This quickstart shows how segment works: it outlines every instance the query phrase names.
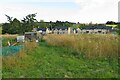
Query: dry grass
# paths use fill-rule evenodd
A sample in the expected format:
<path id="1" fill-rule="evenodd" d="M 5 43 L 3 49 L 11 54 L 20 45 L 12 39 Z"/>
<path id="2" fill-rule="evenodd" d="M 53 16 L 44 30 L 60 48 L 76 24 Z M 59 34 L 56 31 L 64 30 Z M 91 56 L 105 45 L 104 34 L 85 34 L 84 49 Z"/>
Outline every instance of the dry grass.
<path id="1" fill-rule="evenodd" d="M 1 36 L 5 38 L 16 38 L 17 36 L 17 34 L 13 35 L 9 34 L 3 34 L 5 35 L 0 35 Z"/>
<path id="2" fill-rule="evenodd" d="M 32 42 L 25 42 L 24 44 L 24 48 L 22 49 L 16 54 L 8 56 L 3 56 L 2 61 L 2 65 L 3 63 L 4 68 L 9 68 L 10 69 L 14 68 L 15 66 L 20 66 L 23 64 L 19 63 L 19 60 L 27 56 L 28 50 L 30 53 L 30 50 L 32 50 L 37 47 L 37 43 L 34 41 Z M 14 67 L 13 67 L 13 66 L 14 66 Z"/>
<path id="3" fill-rule="evenodd" d="M 37 47 L 37 43 L 35 41 L 35 40 L 31 42 L 28 41 L 23 44 L 26 46 L 26 49 L 30 49 L 35 48 Z"/>
<path id="4" fill-rule="evenodd" d="M 2 67 L 2 56 L 0 56 L 0 70 Z"/>
<path id="5" fill-rule="evenodd" d="M 86 56 L 90 58 L 91 57 L 107 57 L 105 56 L 110 57 L 118 57 L 118 45 L 119 41 L 118 38 L 120 37 L 113 35 L 90 35 L 85 34 L 81 35 L 48 35 L 43 38 L 51 45 L 61 46 L 65 46 L 75 50 L 79 53 L 85 54 Z"/>

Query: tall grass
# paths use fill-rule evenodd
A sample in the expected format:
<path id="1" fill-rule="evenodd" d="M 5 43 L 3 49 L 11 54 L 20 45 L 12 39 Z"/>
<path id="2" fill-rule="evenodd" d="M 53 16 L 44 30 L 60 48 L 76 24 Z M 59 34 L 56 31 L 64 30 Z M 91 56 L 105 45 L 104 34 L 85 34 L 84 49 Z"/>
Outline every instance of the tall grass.
<path id="1" fill-rule="evenodd" d="M 15 43 L 16 41 L 17 33 L 16 35 L 4 34 L 5 35 L 1 35 L 1 41 L 2 47 L 7 46 L 8 46 L 8 41 L 11 43 Z M 2 38 L 3 38 L 3 39 L 2 40 Z"/>
<path id="2" fill-rule="evenodd" d="M 83 34 L 79 35 L 48 35 L 43 38 L 47 41 L 48 44 L 53 45 L 60 46 L 64 46 L 72 49 L 77 51 L 76 55 L 77 53 L 82 54 L 83 54 L 87 57 L 91 58 L 92 57 L 118 57 L 118 44 L 119 42 L 118 38 L 120 37 L 113 35 L 99 35 L 95 34 L 97 35 L 93 34 L 95 35 L 89 34 Z"/>
<path id="3" fill-rule="evenodd" d="M 2 59 L 2 63 L 5 69 L 6 68 L 11 69 L 15 67 L 16 66 L 22 66 L 21 62 L 20 64 L 19 61 L 19 60 L 27 56 L 28 54 L 28 50 L 30 52 L 32 50 L 37 47 L 37 43 L 34 41 L 32 42 L 25 42 L 23 45 L 25 46 L 16 54 L 15 54 L 7 56 L 3 56 Z"/>
<path id="4" fill-rule="evenodd" d="M 13 35 L 14 34 L 5 34 L 3 35 L 2 36 L 2 37 L 7 38 L 16 38 L 17 36 L 17 34 Z"/>

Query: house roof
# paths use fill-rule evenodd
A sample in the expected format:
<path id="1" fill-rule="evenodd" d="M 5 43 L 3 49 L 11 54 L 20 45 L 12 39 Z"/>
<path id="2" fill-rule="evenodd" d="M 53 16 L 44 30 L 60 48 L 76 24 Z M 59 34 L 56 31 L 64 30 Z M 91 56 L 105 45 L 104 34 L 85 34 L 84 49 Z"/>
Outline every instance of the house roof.
<path id="1" fill-rule="evenodd" d="M 25 32 L 25 34 L 35 34 L 37 32 Z"/>
<path id="2" fill-rule="evenodd" d="M 84 30 L 82 29 L 88 30 L 101 29 L 112 30 L 112 27 L 110 26 L 84 26 L 86 27 L 82 27 L 79 29 Z"/>
<path id="3" fill-rule="evenodd" d="M 37 28 L 37 31 L 43 30 L 41 31 L 46 31 L 46 28 Z"/>
<path id="4" fill-rule="evenodd" d="M 63 30 L 67 29 L 68 31 L 68 26 L 57 26 L 53 28 L 53 30 L 57 29 L 58 30 L 62 29 Z"/>
<path id="5" fill-rule="evenodd" d="M 81 30 L 85 29 L 86 30 L 91 30 L 96 28 L 92 26 L 86 26 L 84 27 L 80 27 Z"/>

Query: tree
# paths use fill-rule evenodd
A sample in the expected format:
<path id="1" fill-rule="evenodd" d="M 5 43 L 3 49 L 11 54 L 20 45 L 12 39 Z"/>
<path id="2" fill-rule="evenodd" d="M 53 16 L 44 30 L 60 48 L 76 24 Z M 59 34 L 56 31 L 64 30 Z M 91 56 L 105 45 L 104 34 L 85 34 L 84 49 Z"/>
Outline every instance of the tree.
<path id="1" fill-rule="evenodd" d="M 117 33 L 120 35 L 120 24 L 119 22 L 117 27 L 118 27 Z"/>
<path id="2" fill-rule="evenodd" d="M 9 23 L 5 23 L 3 24 L 3 28 L 2 33 L 5 34 L 3 33 L 16 34 L 24 34 L 24 32 L 28 31 L 26 32 L 31 31 L 32 31 L 33 28 L 39 26 L 37 25 L 38 23 L 36 19 L 35 20 L 36 14 L 37 13 L 33 14 L 30 14 L 28 15 L 24 18 L 23 19 L 21 22 L 16 18 L 12 19 L 14 18 L 7 15 L 4 16 L 6 16 Z"/>
<path id="3" fill-rule="evenodd" d="M 20 28 L 21 24 L 20 21 L 15 18 L 13 19 L 14 18 L 7 15 L 4 16 L 6 16 L 9 23 L 5 23 L 3 24 L 3 28 L 2 33 L 5 34 L 3 33 L 15 34 L 19 33 Z"/>
<path id="4" fill-rule="evenodd" d="M 10 24 L 12 22 L 12 18 L 14 17 L 11 17 L 5 14 L 5 15 L 7 18 L 7 19 L 9 22 Z"/>
<path id="5" fill-rule="evenodd" d="M 3 30 L 2 28 L 2 34 L 8 33 L 11 34 L 12 32 L 12 20 L 13 22 L 12 18 L 14 18 L 7 15 L 4 16 L 6 16 L 9 23 L 4 23 L 2 26 Z"/>
<path id="6" fill-rule="evenodd" d="M 11 27 L 13 33 L 15 34 L 19 34 L 20 32 L 21 26 L 21 22 L 16 18 L 14 18 L 11 24 L 12 25 L 12 29 Z"/>
<path id="7" fill-rule="evenodd" d="M 44 23 L 44 20 L 40 20 L 39 25 L 39 27 L 48 27 L 45 21 Z"/>
<path id="8" fill-rule="evenodd" d="M 22 21 L 22 26 L 21 30 L 23 31 L 21 31 L 23 35 L 25 33 L 23 32 L 28 32 L 33 30 L 33 28 L 38 26 L 37 21 L 35 18 L 36 17 L 36 13 L 34 14 L 30 14 L 25 17 Z"/>
<path id="9" fill-rule="evenodd" d="M 115 22 L 111 21 L 107 21 L 106 24 L 117 24 Z"/>
<path id="10" fill-rule="evenodd" d="M 10 26 L 12 26 L 8 23 L 3 23 L 2 28 L 2 34 L 9 33 L 10 33 Z"/>
<path id="11" fill-rule="evenodd" d="M 73 26 L 71 27 L 75 28 L 79 28 L 80 26 L 80 24 L 73 24 Z"/>
<path id="12" fill-rule="evenodd" d="M 69 22 L 67 21 L 65 21 L 64 24 L 64 26 L 69 26 L 69 27 L 73 25 Z"/>
<path id="13" fill-rule="evenodd" d="M 57 20 L 55 26 L 64 26 L 63 22 Z"/>

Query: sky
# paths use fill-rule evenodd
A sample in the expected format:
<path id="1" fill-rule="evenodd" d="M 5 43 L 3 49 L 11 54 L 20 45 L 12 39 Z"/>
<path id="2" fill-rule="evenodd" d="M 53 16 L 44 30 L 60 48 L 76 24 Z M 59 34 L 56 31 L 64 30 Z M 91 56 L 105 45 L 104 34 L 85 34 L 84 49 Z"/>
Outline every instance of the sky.
<path id="1" fill-rule="evenodd" d="M 106 23 L 108 21 L 113 21 L 117 22 L 118 20 L 118 3 L 120 0 L 0 0 L 0 23 L 2 23 L 7 22 L 7 18 L 6 18 L 5 14 L 10 16 L 14 18 L 18 18 L 16 19 L 20 20 L 24 19 L 22 18 L 29 14 L 37 13 L 36 19 L 39 21 L 42 20 L 47 21 L 51 21 L 55 22 L 56 20 L 63 21 L 75 22 L 86 23 L 91 23 L 89 22 L 96 23 Z"/>
<path id="2" fill-rule="evenodd" d="M 118 15 L 119 13 L 118 18 L 118 22 L 120 22 L 120 0 L 118 3 Z"/>

